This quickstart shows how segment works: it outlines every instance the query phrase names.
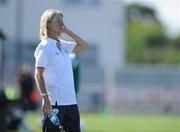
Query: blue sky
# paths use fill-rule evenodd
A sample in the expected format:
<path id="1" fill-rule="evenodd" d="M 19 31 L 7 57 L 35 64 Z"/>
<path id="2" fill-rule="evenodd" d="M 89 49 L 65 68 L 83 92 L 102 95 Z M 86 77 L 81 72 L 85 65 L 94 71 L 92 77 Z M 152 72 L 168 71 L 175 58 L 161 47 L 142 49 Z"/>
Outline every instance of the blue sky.
<path id="1" fill-rule="evenodd" d="M 136 2 L 143 3 L 152 7 L 157 11 L 157 14 L 159 18 L 166 28 L 167 33 L 170 35 L 180 34 L 180 0 L 123 0 L 123 1 L 128 3 L 129 2 Z"/>

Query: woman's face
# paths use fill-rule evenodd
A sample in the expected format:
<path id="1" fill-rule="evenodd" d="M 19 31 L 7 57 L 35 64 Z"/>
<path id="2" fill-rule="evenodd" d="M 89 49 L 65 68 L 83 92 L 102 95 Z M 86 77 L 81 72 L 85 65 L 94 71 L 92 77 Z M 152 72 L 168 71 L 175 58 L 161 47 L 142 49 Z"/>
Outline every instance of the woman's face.
<path id="1" fill-rule="evenodd" d="M 48 31 L 52 33 L 56 33 L 55 34 L 59 35 L 63 32 L 63 28 L 64 24 L 62 19 L 57 16 L 55 16 L 53 20 L 49 23 L 48 24 Z"/>

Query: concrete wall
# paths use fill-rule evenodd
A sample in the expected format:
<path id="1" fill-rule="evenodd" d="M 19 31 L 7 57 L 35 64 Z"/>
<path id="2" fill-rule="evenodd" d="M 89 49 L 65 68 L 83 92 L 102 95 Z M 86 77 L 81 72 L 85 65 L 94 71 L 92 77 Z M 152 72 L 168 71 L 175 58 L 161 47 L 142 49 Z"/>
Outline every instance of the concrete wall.
<path id="1" fill-rule="evenodd" d="M 33 0 L 9 0 L 0 6 L 0 16 L 1 20 L 0 23 L 0 27 L 7 35 L 9 40 L 16 41 L 14 40 L 19 39 L 25 42 L 34 41 L 38 41 L 39 37 L 39 25 L 40 17 L 43 12 L 44 11 L 49 8 L 55 8 L 61 10 L 64 14 L 64 21 L 67 26 L 82 37 L 91 44 L 95 44 L 99 50 L 98 56 L 98 61 L 103 65 L 107 65 L 118 66 L 123 65 L 124 59 L 124 34 L 123 36 L 124 30 L 124 10 L 122 2 L 115 1 L 113 2 L 100 0 L 94 4 L 89 4 L 85 2 L 87 4 L 69 4 L 63 0 L 45 0 L 41 1 Z"/>

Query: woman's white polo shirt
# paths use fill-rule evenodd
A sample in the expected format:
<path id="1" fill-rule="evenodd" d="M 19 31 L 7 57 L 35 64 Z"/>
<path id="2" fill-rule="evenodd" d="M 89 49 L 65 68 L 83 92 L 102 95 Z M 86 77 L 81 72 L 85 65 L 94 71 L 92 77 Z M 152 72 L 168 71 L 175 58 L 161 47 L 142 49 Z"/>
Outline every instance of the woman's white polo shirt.
<path id="1" fill-rule="evenodd" d="M 57 102 L 58 105 L 68 105 L 77 104 L 74 86 L 73 74 L 71 60 L 69 55 L 73 50 L 76 44 L 75 42 L 66 41 L 64 40 L 60 40 L 61 47 L 60 51 L 56 45 L 56 40 L 49 38 L 46 40 L 42 40 L 37 47 L 34 53 L 35 58 L 36 62 L 35 63 L 35 67 L 43 67 L 45 68 L 43 73 L 46 89 L 48 93 L 51 104 L 53 105 Z"/>

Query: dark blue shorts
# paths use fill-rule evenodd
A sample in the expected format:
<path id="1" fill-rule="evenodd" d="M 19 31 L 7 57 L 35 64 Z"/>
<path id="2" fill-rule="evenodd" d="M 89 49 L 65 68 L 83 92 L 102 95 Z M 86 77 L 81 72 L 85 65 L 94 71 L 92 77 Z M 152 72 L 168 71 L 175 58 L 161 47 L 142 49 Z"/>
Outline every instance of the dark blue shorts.
<path id="1" fill-rule="evenodd" d="M 78 107 L 76 104 L 74 105 L 61 106 L 57 105 L 53 106 L 53 108 L 55 108 L 59 110 L 59 112 L 57 116 L 59 117 L 61 125 L 63 126 L 63 130 L 66 132 L 80 132 L 80 117 Z M 61 132 L 61 131 L 58 127 L 51 123 L 51 122 L 47 116 L 43 116 L 42 123 L 42 131 L 45 132 Z"/>

